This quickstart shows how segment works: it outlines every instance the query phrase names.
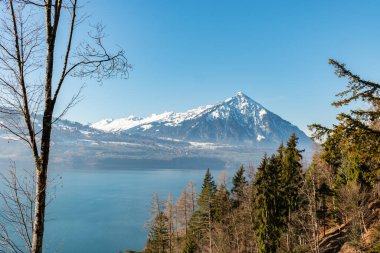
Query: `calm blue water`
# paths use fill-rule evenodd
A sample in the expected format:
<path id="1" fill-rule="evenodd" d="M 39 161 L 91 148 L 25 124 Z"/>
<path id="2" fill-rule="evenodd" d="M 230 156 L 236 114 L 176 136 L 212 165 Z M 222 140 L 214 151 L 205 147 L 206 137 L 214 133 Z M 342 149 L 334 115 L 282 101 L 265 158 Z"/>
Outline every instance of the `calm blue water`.
<path id="1" fill-rule="evenodd" d="M 203 179 L 206 170 L 145 170 L 107 171 L 66 171 L 54 172 L 49 176 L 55 178 L 51 192 L 55 193 L 55 198 L 47 208 L 47 220 L 45 238 L 46 252 L 79 253 L 85 252 L 100 253 L 116 252 L 127 249 L 141 250 L 146 241 L 147 233 L 144 224 L 149 217 L 150 204 L 153 193 L 157 192 L 165 200 L 169 192 L 173 193 L 174 197 L 178 197 L 183 189 L 190 180 L 194 182 L 198 189 Z M 214 179 L 221 171 L 213 171 Z"/>

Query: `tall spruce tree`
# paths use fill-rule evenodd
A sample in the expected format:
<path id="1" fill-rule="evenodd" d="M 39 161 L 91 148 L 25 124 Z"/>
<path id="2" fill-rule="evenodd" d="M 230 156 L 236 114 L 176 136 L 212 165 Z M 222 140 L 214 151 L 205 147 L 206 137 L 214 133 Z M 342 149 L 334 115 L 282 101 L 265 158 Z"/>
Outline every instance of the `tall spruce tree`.
<path id="1" fill-rule="evenodd" d="M 284 199 L 284 193 L 285 189 L 283 187 L 281 175 L 281 161 L 278 157 L 274 155 L 269 158 L 265 155 L 258 169 L 254 185 L 256 189 L 257 228 L 256 229 L 258 245 L 258 249 L 260 253 L 275 253 L 279 245 L 281 234 L 286 229 L 286 218 L 287 212 L 286 203 L 286 199 Z"/>
<path id="2" fill-rule="evenodd" d="M 186 241 L 185 244 L 183 251 L 183 253 L 196 253 L 197 248 L 196 244 L 194 240 L 194 236 L 189 236 Z"/>
<path id="3" fill-rule="evenodd" d="M 202 248 L 202 228 L 201 223 L 202 225 L 202 219 L 199 212 L 200 211 L 196 211 L 192 213 L 192 216 L 189 223 L 188 234 L 185 241 L 185 244 L 183 249 L 183 253 L 195 253 L 200 248 Z"/>
<path id="4" fill-rule="evenodd" d="M 317 190 L 317 196 L 320 202 L 319 206 L 316 210 L 317 217 L 323 227 L 323 235 L 325 235 L 327 223 L 330 214 L 327 203 L 327 198 L 332 196 L 335 194 L 334 193 L 327 184 L 323 182 L 319 187 Z"/>
<path id="5" fill-rule="evenodd" d="M 303 183 L 303 173 L 301 161 L 302 157 L 301 153 L 304 151 L 297 149 L 298 137 L 294 134 L 292 134 L 287 143 L 287 145 L 284 151 L 282 162 L 283 172 L 283 178 L 284 186 L 286 187 L 285 191 L 287 196 L 287 203 L 290 209 L 291 210 L 295 210 L 298 206 L 300 201 L 299 196 L 300 189 Z"/>
<path id="6" fill-rule="evenodd" d="M 217 188 L 216 184 L 208 168 L 203 182 L 201 191 L 199 195 L 198 202 L 199 213 L 198 222 L 198 226 L 201 226 L 198 230 L 203 232 L 203 237 L 207 239 L 207 247 L 209 252 L 212 252 L 212 223 L 215 218 L 215 210 L 216 212 L 215 203 L 215 196 Z"/>
<path id="7" fill-rule="evenodd" d="M 231 190 L 233 201 L 233 207 L 236 208 L 240 205 L 244 198 L 244 189 L 248 184 L 248 183 L 244 174 L 245 172 L 243 165 L 237 170 L 237 171 L 234 176 L 232 181 L 233 185 Z"/>
<path id="8" fill-rule="evenodd" d="M 165 253 L 169 251 L 169 238 L 168 219 L 164 213 L 163 212 L 159 212 L 157 216 L 155 217 L 152 225 L 149 232 L 148 237 L 147 248 L 145 252 L 150 253 Z"/>
<path id="9" fill-rule="evenodd" d="M 198 200 L 198 204 L 199 210 L 201 214 L 208 214 L 210 210 L 211 212 L 212 216 L 214 211 L 214 207 L 213 203 L 215 198 L 215 195 L 217 188 L 216 184 L 211 174 L 209 169 L 207 169 L 204 180 L 203 181 L 201 192 L 200 192 Z"/>
<path id="10" fill-rule="evenodd" d="M 215 194 L 215 199 L 214 203 L 215 207 L 215 212 L 214 217 L 217 222 L 222 222 L 227 216 L 230 211 L 231 207 L 231 203 L 230 199 L 229 192 L 225 183 L 223 181 L 217 188 L 217 190 Z"/>
<path id="11" fill-rule="evenodd" d="M 291 251 L 290 232 L 291 214 L 298 209 L 301 202 L 300 194 L 300 190 L 303 184 L 303 173 L 301 161 L 302 159 L 301 150 L 297 149 L 298 139 L 296 135 L 292 134 L 289 139 L 287 143 L 286 147 L 280 146 L 278 156 L 281 161 L 282 175 L 282 182 L 284 190 L 285 203 L 287 208 L 287 250 Z"/>

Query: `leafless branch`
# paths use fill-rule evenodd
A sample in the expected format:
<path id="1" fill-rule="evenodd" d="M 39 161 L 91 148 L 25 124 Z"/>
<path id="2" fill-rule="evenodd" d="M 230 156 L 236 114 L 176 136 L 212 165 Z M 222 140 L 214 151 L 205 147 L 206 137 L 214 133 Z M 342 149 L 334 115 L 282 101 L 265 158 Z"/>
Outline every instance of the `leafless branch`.
<path id="1" fill-rule="evenodd" d="M 33 215 L 33 210 L 35 199 L 34 187 L 35 183 L 34 176 L 27 171 L 23 171 L 23 176 L 17 173 L 16 168 L 14 163 L 12 163 L 7 175 L 0 174 L 0 179 L 4 186 L 4 190 L 0 192 L 0 200 L 2 209 L 0 213 L 0 252 L 31 252 L 32 242 L 31 237 L 32 233 Z M 17 243 L 11 235 L 16 234 L 18 238 L 24 242 L 24 245 Z"/>

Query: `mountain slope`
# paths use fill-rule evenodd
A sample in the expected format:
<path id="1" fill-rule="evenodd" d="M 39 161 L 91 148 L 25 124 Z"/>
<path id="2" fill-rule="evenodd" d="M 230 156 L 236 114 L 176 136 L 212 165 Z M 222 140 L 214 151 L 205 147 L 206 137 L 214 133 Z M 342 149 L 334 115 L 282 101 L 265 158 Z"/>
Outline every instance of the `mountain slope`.
<path id="1" fill-rule="evenodd" d="M 120 169 L 131 168 L 235 168 L 243 164 L 258 164 L 264 153 L 270 154 L 275 152 L 281 142 L 286 142 L 292 133 L 296 133 L 300 140 L 299 148 L 307 150 L 303 155 L 306 161 L 310 160 L 312 148 L 310 139 L 298 128 L 265 108 L 242 93 L 238 94 L 220 103 L 201 107 L 181 113 L 175 113 L 169 112 L 144 118 L 130 117 L 122 119 L 101 121 L 90 126 L 66 120 L 59 120 L 53 125 L 52 142 L 52 163 L 56 167 L 93 169 L 114 168 Z M 10 159 L 15 159 L 18 163 L 22 162 L 26 167 L 32 164 L 29 151 L 23 143 L 0 127 L 0 167 L 8 166 Z M 36 120 L 36 129 L 41 127 L 41 115 Z"/>
<path id="2" fill-rule="evenodd" d="M 301 143 L 308 144 L 312 143 L 307 136 L 297 127 L 268 110 L 241 92 L 239 92 L 234 96 L 213 106 L 209 105 L 200 107 L 186 112 L 180 113 L 167 112 L 159 115 L 155 114 L 145 118 L 130 117 L 122 119 L 110 120 L 103 120 L 90 126 L 96 129 L 111 132 L 134 134 L 153 137 L 168 138 L 190 141 L 197 141 L 223 143 L 237 143 L 252 144 L 260 146 L 276 146 L 280 143 L 286 141 L 293 132 L 300 138 Z"/>

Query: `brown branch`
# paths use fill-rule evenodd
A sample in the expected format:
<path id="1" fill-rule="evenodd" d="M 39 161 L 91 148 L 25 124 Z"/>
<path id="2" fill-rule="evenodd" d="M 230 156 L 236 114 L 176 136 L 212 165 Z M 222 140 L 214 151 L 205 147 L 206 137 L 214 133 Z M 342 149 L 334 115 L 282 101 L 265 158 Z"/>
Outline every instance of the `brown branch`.
<path id="1" fill-rule="evenodd" d="M 5 129 L 11 133 L 12 134 L 24 141 L 32 148 L 32 145 L 29 140 L 22 135 L 16 132 L 11 128 L 0 122 L 0 127 L 1 127 Z"/>
<path id="2" fill-rule="evenodd" d="M 71 45 L 73 36 L 74 29 L 76 16 L 76 10 L 77 0 L 74 0 L 72 11 L 72 15 L 70 29 L 68 42 L 65 55 L 64 63 L 61 76 L 57 86 L 57 88 L 54 94 L 53 99 L 53 105 L 55 105 L 58 95 L 62 86 L 64 80 L 67 74 L 66 75 L 67 64 L 68 66 L 68 61 L 71 49 Z"/>
<path id="3" fill-rule="evenodd" d="M 0 216 L 2 223 L 0 226 L 0 252 L 9 252 L 10 248 L 14 252 L 24 252 L 24 250 L 17 246 L 16 241 L 10 238 L 8 229 L 13 228 L 18 236 L 24 241 L 29 252 L 31 252 L 32 245 L 31 236 L 30 238 L 32 228 L 30 221 L 32 218 L 34 200 L 30 200 L 30 196 L 34 195 L 34 192 L 29 191 L 28 184 L 33 185 L 34 181 L 28 183 L 27 179 L 20 181 L 17 176 L 15 164 L 12 163 L 7 176 L 1 173 L 0 174 L 0 179 L 5 187 L 3 191 L 0 194 L 0 199 L 2 203 L 1 208 Z M 8 223 L 8 228 L 4 224 Z"/>
<path id="4" fill-rule="evenodd" d="M 19 39 L 18 34 L 17 23 L 14 9 L 13 4 L 13 0 L 9 0 L 11 12 L 14 32 L 14 45 L 16 53 L 17 61 L 19 70 L 20 80 L 20 84 L 22 92 L 23 106 L 23 112 L 25 117 L 25 121 L 29 134 L 31 147 L 35 158 L 37 160 L 39 156 L 35 139 L 35 134 L 32 127 L 30 118 L 30 114 L 29 110 L 27 93 L 25 83 L 23 72 L 23 66 L 20 53 Z"/>

